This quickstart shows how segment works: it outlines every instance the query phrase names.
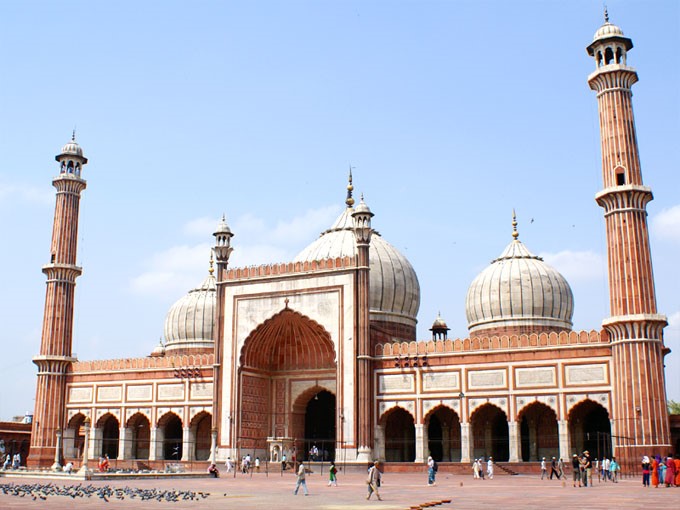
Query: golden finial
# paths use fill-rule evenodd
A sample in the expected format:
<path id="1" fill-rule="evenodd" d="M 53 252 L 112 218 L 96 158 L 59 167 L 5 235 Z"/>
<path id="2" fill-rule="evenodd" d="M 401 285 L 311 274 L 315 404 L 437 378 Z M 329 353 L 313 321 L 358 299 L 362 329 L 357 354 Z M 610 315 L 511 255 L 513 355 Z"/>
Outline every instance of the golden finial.
<path id="1" fill-rule="evenodd" d="M 75 126 L 72 132 L 72 141 L 75 141 L 76 131 Z"/>
<path id="2" fill-rule="evenodd" d="M 513 240 L 517 240 L 519 236 L 519 234 L 517 230 L 517 226 L 518 224 L 516 220 L 516 214 L 514 208 L 513 209 L 513 219 L 512 224 L 513 230 L 512 234 Z"/>
<path id="3" fill-rule="evenodd" d="M 214 272 L 213 263 L 213 252 L 212 249 L 210 253 L 209 268 L 209 275 L 211 275 L 212 276 Z"/>
<path id="4" fill-rule="evenodd" d="M 609 23 L 609 19 L 608 10 L 606 4 L 604 4 L 604 15 L 605 23 Z"/>
<path id="5" fill-rule="evenodd" d="M 353 187 L 352 182 L 352 168 L 353 168 L 350 164 L 349 169 L 349 182 L 347 188 L 347 192 L 346 205 L 351 208 L 354 204 L 354 200 L 352 196 Z"/>

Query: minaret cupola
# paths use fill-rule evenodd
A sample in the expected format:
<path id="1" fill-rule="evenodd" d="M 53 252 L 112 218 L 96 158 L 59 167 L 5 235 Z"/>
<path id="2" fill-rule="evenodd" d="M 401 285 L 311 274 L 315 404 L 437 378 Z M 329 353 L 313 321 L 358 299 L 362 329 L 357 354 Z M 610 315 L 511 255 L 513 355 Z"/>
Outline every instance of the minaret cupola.
<path id="1" fill-rule="evenodd" d="M 226 222 L 225 216 L 223 215 L 221 220 L 213 234 L 215 238 L 215 244 L 214 251 L 216 260 L 218 263 L 224 263 L 228 262 L 230 255 L 233 250 L 231 246 L 231 238 L 234 236 Z"/>
<path id="2" fill-rule="evenodd" d="M 609 22 L 609 15 L 605 6 L 604 16 L 605 22 L 595 33 L 592 43 L 587 48 L 588 53 L 595 58 L 597 68 L 613 65 L 626 65 L 626 52 L 633 48 L 633 44 L 631 39 L 624 36 L 623 31 L 616 25 Z"/>
<path id="3" fill-rule="evenodd" d="M 82 148 L 80 146 L 75 140 L 75 131 L 74 129 L 71 140 L 62 147 L 60 154 L 55 156 L 55 160 L 60 163 L 60 174 L 69 174 L 80 178 L 83 165 L 87 164 L 88 160 L 84 157 Z"/>

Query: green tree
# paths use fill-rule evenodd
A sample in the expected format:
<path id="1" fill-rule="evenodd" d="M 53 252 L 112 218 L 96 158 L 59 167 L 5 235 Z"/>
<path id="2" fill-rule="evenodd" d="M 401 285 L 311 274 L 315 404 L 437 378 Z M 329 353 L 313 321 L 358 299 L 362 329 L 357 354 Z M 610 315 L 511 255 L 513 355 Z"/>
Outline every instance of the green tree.
<path id="1" fill-rule="evenodd" d="M 668 408 L 669 414 L 676 415 L 680 415 L 680 402 L 677 402 L 673 400 L 668 400 L 667 405 L 668 403 Z"/>

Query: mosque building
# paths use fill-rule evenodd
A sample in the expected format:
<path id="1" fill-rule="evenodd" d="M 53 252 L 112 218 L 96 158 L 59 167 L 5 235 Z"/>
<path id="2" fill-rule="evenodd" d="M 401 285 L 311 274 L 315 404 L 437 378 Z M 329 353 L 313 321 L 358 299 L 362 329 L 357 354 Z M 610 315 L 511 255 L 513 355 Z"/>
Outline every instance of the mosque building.
<path id="1" fill-rule="evenodd" d="M 631 87 L 639 78 L 626 59 L 633 42 L 606 18 L 587 50 L 596 65 L 587 82 L 597 94 L 601 135 L 603 188 L 594 198 L 604 210 L 608 255 L 610 314 L 596 331 L 573 331 L 574 296 L 566 279 L 522 243 L 514 216 L 507 247 L 471 282 L 466 299 L 469 338 L 451 340 L 445 320 L 437 316 L 428 339 L 415 338 L 421 291 L 415 270 L 404 255 L 373 229 L 373 214 L 363 198 L 355 202 L 351 173 L 343 211 L 334 223 L 290 262 L 238 268 L 229 266 L 234 234 L 223 217 L 217 228 L 207 278 L 170 308 L 165 322 L 164 341 L 145 358 L 80 361 L 72 355 L 72 338 L 75 283 L 82 270 L 76 263 L 79 201 L 87 182 L 81 177 L 88 161 L 74 137 L 57 156 L 56 205 L 49 263 L 43 267 L 47 283 L 41 347 L 34 360 L 38 373 L 29 465 L 45 467 L 107 455 L 121 466 L 155 466 L 165 462 L 222 461 L 247 454 L 280 463 L 282 457 L 304 459 L 315 445 L 319 458 L 360 464 L 376 458 L 392 462 L 421 463 L 431 454 L 437 461 L 468 463 L 478 457 L 492 457 L 497 462 L 529 462 L 552 454 L 566 459 L 585 450 L 635 463 L 642 453 L 670 451 L 671 444 L 664 378 L 664 316 L 657 312 L 646 211 L 652 190 L 643 184 L 634 124 Z"/>

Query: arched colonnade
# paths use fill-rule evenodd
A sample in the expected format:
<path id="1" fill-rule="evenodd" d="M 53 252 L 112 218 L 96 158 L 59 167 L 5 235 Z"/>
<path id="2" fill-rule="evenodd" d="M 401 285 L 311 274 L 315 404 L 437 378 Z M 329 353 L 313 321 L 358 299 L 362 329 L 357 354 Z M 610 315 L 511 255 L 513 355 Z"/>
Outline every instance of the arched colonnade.
<path id="1" fill-rule="evenodd" d="M 88 457 L 92 459 L 108 455 L 109 459 L 126 460 L 134 460 L 197 461 L 208 460 L 210 455 L 212 417 L 210 413 L 203 411 L 194 416 L 188 424 L 184 424 L 179 416 L 173 412 L 167 412 L 160 417 L 154 426 L 146 414 L 138 412 L 131 416 L 122 426 L 118 418 L 113 413 L 106 413 L 95 422 L 91 422 Z M 79 413 L 71 417 L 63 435 L 64 458 L 82 458 L 85 442 L 85 414 Z"/>
<path id="2" fill-rule="evenodd" d="M 437 406 L 425 415 L 422 425 L 416 423 L 412 412 L 398 405 L 386 410 L 379 420 L 376 435 L 376 455 L 391 462 L 422 462 L 430 455 L 439 462 L 470 462 L 475 459 L 492 457 L 498 462 L 529 462 L 552 456 L 570 459 L 572 454 L 588 450 L 598 457 L 612 455 L 611 424 L 608 412 L 601 404 L 587 399 L 572 407 L 566 420 L 559 420 L 554 410 L 547 405 L 537 401 L 525 406 L 513 420 L 508 420 L 506 413 L 494 404 L 488 403 L 476 408 L 467 423 L 462 423 L 456 411 L 444 405 Z"/>

